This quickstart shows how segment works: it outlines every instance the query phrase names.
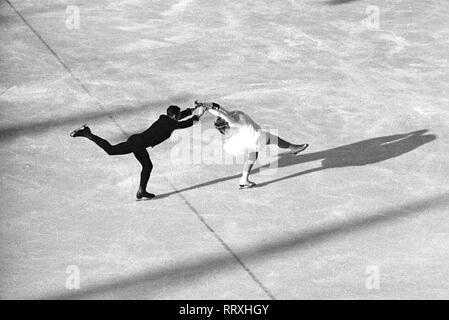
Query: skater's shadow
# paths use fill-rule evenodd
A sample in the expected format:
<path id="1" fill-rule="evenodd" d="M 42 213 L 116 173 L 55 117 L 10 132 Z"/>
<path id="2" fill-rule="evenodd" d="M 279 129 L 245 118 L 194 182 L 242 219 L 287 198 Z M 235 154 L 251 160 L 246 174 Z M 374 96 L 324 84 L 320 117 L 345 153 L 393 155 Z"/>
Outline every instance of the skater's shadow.
<path id="1" fill-rule="evenodd" d="M 276 161 L 253 170 L 253 174 L 274 167 L 280 168 L 293 166 L 308 162 L 322 160 L 321 166 L 289 175 L 265 182 L 259 183 L 256 187 L 263 187 L 272 183 L 278 182 L 321 170 L 354 166 L 361 166 L 376 163 L 402 155 L 436 139 L 436 135 L 430 134 L 424 134 L 429 130 L 421 130 L 413 132 L 379 137 L 365 140 L 335 148 L 317 152 L 301 154 L 297 156 L 282 153 Z M 198 184 L 171 192 L 158 195 L 156 199 L 163 198 L 178 193 L 208 186 L 230 180 L 239 178 L 240 174 L 224 177 Z"/>
<path id="2" fill-rule="evenodd" d="M 400 156 L 436 139 L 436 136 L 432 134 L 425 134 L 428 130 L 421 130 L 412 132 L 374 138 L 335 148 L 319 152 L 311 153 L 300 156 L 293 156 L 285 154 L 279 158 L 277 167 L 281 168 L 312 161 L 322 160 L 320 167 L 307 170 L 258 184 L 258 187 L 262 187 L 272 183 L 289 179 L 309 173 L 334 168 L 338 168 L 354 166 L 362 166 L 372 164 L 396 157 Z M 270 165 L 262 167 L 259 170 L 265 167 Z"/>
<path id="3" fill-rule="evenodd" d="M 328 3 L 326 4 L 331 5 L 337 5 L 344 4 L 356 1 L 358 0 L 330 0 L 326 2 Z"/>

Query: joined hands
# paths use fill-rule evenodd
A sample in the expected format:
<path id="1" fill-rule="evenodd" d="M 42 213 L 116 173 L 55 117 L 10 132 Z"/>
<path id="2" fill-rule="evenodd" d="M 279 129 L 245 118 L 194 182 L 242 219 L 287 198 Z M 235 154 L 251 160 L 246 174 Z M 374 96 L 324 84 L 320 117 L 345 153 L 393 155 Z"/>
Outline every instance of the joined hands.
<path id="1" fill-rule="evenodd" d="M 214 102 L 201 102 L 195 101 L 195 109 L 201 107 L 205 108 L 206 110 L 210 109 L 214 109 L 218 110 L 220 107 L 220 105 Z"/>

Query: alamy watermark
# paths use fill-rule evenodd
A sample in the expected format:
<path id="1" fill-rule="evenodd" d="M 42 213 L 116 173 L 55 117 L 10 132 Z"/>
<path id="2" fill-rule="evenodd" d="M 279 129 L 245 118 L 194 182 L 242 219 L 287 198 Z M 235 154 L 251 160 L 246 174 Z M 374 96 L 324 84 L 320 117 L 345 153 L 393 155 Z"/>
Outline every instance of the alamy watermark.
<path id="1" fill-rule="evenodd" d="M 368 290 L 379 290 L 380 288 L 380 271 L 379 266 L 375 265 L 371 265 L 366 267 L 365 272 L 368 276 L 365 281 L 365 288 Z"/>
<path id="2" fill-rule="evenodd" d="M 65 12 L 67 15 L 65 22 L 65 25 L 67 29 L 72 30 L 76 29 L 74 30 L 80 29 L 80 10 L 78 6 L 76 5 L 68 5 Z"/>
<path id="3" fill-rule="evenodd" d="M 372 5 L 368 5 L 365 10 L 365 14 L 368 16 L 360 22 L 364 25 L 367 29 L 372 30 L 379 30 L 380 28 L 380 9 L 378 6 Z"/>
<path id="4" fill-rule="evenodd" d="M 65 285 L 66 289 L 71 290 L 75 290 L 80 289 L 80 270 L 78 266 L 74 265 L 68 265 L 65 271 L 68 275 L 66 279 Z"/>
<path id="5" fill-rule="evenodd" d="M 184 134 L 170 138 L 175 144 L 170 151 L 170 160 L 172 164 L 183 165 L 242 165 L 247 160 L 249 152 L 243 152 L 240 155 L 234 156 L 225 151 L 225 146 L 226 142 L 229 137 L 221 134 L 214 128 L 202 130 L 201 121 L 193 126 L 193 129 Z M 264 169 L 259 174 L 268 175 L 274 174 L 278 167 L 278 162 L 280 150 L 277 146 L 278 131 L 274 129 L 266 129 L 261 131 L 259 139 L 258 158 L 265 158 L 271 160 L 268 164 L 264 165 Z M 267 137 L 270 137 L 270 144 L 266 144 Z"/>

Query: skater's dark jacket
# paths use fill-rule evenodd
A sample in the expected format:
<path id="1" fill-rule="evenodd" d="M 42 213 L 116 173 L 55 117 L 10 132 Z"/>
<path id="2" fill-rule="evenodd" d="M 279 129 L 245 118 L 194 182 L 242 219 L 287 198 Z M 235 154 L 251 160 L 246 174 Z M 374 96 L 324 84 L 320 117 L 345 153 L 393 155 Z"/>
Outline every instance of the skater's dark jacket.
<path id="1" fill-rule="evenodd" d="M 174 130 L 178 129 L 187 128 L 193 125 L 194 121 L 198 121 L 200 119 L 196 115 L 189 119 L 183 121 L 179 121 L 172 119 L 166 115 L 160 115 L 159 119 L 155 122 L 145 131 L 141 133 L 145 143 L 146 147 L 150 146 L 153 147 L 168 139 L 171 135 Z M 192 114 L 191 108 L 190 110 L 189 108 L 181 111 L 180 119 L 186 118 Z"/>

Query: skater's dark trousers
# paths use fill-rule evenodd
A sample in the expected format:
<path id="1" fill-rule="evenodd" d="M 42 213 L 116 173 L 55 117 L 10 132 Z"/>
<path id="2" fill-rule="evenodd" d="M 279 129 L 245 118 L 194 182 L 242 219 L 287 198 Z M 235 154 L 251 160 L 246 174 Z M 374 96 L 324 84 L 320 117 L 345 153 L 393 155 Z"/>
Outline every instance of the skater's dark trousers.
<path id="1" fill-rule="evenodd" d="M 93 134 L 89 138 L 105 151 L 108 155 L 121 155 L 133 153 L 136 158 L 140 163 L 142 167 L 141 175 L 140 180 L 140 186 L 141 190 L 146 190 L 147 183 L 148 183 L 153 166 L 148 153 L 145 146 L 144 140 L 140 134 L 130 136 L 126 142 L 121 143 L 114 145 L 112 145 L 107 141 Z"/>

